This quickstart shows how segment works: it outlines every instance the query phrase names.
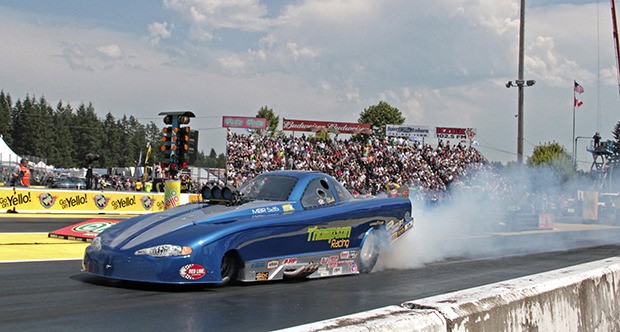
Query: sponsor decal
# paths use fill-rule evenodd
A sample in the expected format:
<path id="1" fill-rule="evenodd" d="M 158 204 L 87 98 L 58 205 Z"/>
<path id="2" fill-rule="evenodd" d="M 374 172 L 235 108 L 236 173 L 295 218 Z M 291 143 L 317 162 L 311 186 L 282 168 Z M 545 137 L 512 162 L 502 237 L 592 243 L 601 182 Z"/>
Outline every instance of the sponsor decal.
<path id="1" fill-rule="evenodd" d="M 49 193 L 41 193 L 39 196 L 39 201 L 42 207 L 46 209 L 48 209 L 52 207 L 55 203 L 57 196 L 54 196 Z"/>
<path id="2" fill-rule="evenodd" d="M 285 260 L 284 258 L 283 265 L 297 264 L 296 263 L 298 262 L 298 258 L 286 258 Z"/>
<path id="3" fill-rule="evenodd" d="M 26 194 L 22 193 L 16 194 L 12 194 L 14 195 L 4 197 L 0 197 L 0 205 L 3 208 L 11 207 L 29 203 L 30 201 L 31 203 L 31 193 L 29 192 Z"/>
<path id="4" fill-rule="evenodd" d="M 95 233 L 99 233 L 117 223 L 117 221 L 110 222 L 108 221 L 95 221 L 97 222 L 92 222 L 80 224 L 77 225 L 72 228 L 72 231 L 77 232 Z"/>
<path id="5" fill-rule="evenodd" d="M 182 277 L 188 280 L 196 280 L 201 278 L 205 276 L 206 272 L 206 269 L 202 266 L 198 264 L 188 264 L 180 268 L 179 272 Z"/>
<path id="6" fill-rule="evenodd" d="M 317 271 L 320 276 L 322 277 L 329 276 L 329 273 L 326 267 L 321 266 Z"/>
<path id="7" fill-rule="evenodd" d="M 131 197 L 126 197 L 116 200 L 112 201 L 112 206 L 113 210 L 116 210 L 133 206 L 136 204 L 135 194 Z"/>
<path id="8" fill-rule="evenodd" d="M 87 203 L 87 194 L 82 194 L 84 195 L 75 195 L 74 197 L 70 197 L 63 199 L 59 200 L 62 209 L 65 209 L 83 205 Z"/>
<path id="9" fill-rule="evenodd" d="M 101 210 L 105 209 L 107 207 L 109 200 L 109 199 L 105 197 L 106 196 L 102 194 L 98 194 L 93 197 L 95 205 Z"/>
<path id="10" fill-rule="evenodd" d="M 268 280 L 269 276 L 269 273 L 267 272 L 257 272 L 255 275 L 255 280 L 257 281 L 261 281 Z"/>
<path id="11" fill-rule="evenodd" d="M 348 251 L 342 251 L 340 254 L 340 259 L 348 259 L 350 255 L 350 252 Z"/>
<path id="12" fill-rule="evenodd" d="M 292 204 L 284 204 L 286 205 L 282 205 L 282 208 L 284 212 L 288 212 L 295 211 L 294 206 L 293 208 Z"/>
<path id="13" fill-rule="evenodd" d="M 320 265 L 324 265 L 323 266 L 328 264 L 329 262 L 329 257 L 322 257 L 320 261 Z"/>
<path id="14" fill-rule="evenodd" d="M 338 266 L 333 268 L 333 275 L 338 275 L 342 274 L 342 267 Z"/>
<path id="15" fill-rule="evenodd" d="M 349 248 L 350 242 L 351 226 L 344 227 L 318 228 L 318 225 L 313 227 L 308 229 L 308 236 L 307 241 L 322 241 L 326 240 L 330 244 L 330 248 Z"/>
<path id="16" fill-rule="evenodd" d="M 355 262 L 351 262 L 350 264 L 349 262 L 349 270 L 352 272 L 358 272 L 358 268 Z"/>
<path id="17" fill-rule="evenodd" d="M 279 261 L 277 260 L 274 260 L 267 262 L 267 269 L 274 269 L 278 267 L 279 265 Z"/>
<path id="18" fill-rule="evenodd" d="M 275 213 L 281 212 L 280 207 L 276 206 L 272 206 L 270 207 L 264 207 L 253 209 L 252 208 L 252 213 L 255 214 Z"/>
<path id="19" fill-rule="evenodd" d="M 155 202 L 155 200 L 150 196 L 144 196 L 141 198 L 141 202 L 142 206 L 145 210 L 149 210 L 154 206 Z"/>
<path id="20" fill-rule="evenodd" d="M 265 268 L 266 266 L 266 262 L 255 262 L 250 265 L 250 268 L 254 269 L 255 268 Z"/>

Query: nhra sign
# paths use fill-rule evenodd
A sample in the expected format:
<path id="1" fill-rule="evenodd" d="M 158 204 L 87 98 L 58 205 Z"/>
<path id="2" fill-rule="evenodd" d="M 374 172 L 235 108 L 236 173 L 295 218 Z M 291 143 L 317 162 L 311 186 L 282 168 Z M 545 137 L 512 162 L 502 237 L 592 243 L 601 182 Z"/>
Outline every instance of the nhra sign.
<path id="1" fill-rule="evenodd" d="M 436 131 L 435 134 L 436 138 L 441 139 L 449 139 L 468 140 L 472 140 L 476 135 L 477 130 L 474 128 L 460 128 L 440 127 L 436 127 Z"/>
<path id="2" fill-rule="evenodd" d="M 301 120 L 283 119 L 283 123 L 282 130 L 294 131 L 317 132 L 324 128 L 326 132 L 335 131 L 344 134 L 358 134 L 362 133 L 367 134 L 372 134 L 372 130 L 370 124 L 356 123 L 330 122 L 306 120 Z"/>
<path id="3" fill-rule="evenodd" d="M 121 221 L 122 220 L 115 220 L 94 218 L 96 219 L 91 219 L 72 225 L 59 229 L 49 233 L 47 237 L 54 238 L 58 238 L 72 240 L 79 240 L 89 242 L 104 230 Z"/>
<path id="4" fill-rule="evenodd" d="M 259 129 L 267 129 L 267 119 L 265 118 L 248 117 L 228 116 L 222 116 L 222 127 L 227 128 L 236 128 Z"/>
<path id="5" fill-rule="evenodd" d="M 391 137 L 404 137 L 413 138 L 411 137 L 425 138 L 429 136 L 430 130 L 429 126 L 420 126 L 398 125 L 394 125 L 390 124 L 386 126 L 386 136 Z"/>

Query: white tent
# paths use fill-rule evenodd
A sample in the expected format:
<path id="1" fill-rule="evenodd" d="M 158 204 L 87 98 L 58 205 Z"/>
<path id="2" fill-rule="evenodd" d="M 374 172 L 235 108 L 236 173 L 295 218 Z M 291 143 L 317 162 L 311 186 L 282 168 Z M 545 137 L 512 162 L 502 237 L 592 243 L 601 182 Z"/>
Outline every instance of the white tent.
<path id="1" fill-rule="evenodd" d="M 0 163 L 5 166 L 10 165 L 16 165 L 19 163 L 20 157 L 7 145 L 2 136 L 1 134 L 0 136 Z"/>

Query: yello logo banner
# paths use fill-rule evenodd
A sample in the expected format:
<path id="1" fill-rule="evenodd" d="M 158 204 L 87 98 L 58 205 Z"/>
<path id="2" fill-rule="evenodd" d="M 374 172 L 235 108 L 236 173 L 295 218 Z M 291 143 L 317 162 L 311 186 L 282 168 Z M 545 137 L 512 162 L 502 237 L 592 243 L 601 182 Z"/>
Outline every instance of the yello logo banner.
<path id="1" fill-rule="evenodd" d="M 181 181 L 177 180 L 166 180 L 164 188 L 164 209 L 169 209 L 180 205 Z"/>

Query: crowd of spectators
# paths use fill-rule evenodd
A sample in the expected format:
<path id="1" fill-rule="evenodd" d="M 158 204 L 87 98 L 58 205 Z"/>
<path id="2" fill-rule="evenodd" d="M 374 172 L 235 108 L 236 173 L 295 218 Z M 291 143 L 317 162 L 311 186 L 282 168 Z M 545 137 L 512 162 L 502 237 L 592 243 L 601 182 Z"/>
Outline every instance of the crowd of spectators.
<path id="1" fill-rule="evenodd" d="M 385 191 L 386 186 L 391 183 L 408 186 L 419 194 L 428 197 L 445 195 L 449 186 L 476 169 L 486 166 L 486 159 L 475 149 L 463 144 L 451 145 L 449 141 L 440 141 L 436 147 L 416 141 L 410 141 L 400 138 L 372 138 L 366 141 L 330 139 L 319 139 L 304 136 L 298 137 L 287 136 L 277 137 L 270 137 L 251 134 L 240 134 L 229 132 L 227 146 L 228 161 L 227 166 L 227 181 L 236 186 L 265 171 L 289 169 L 300 170 L 316 170 L 332 175 L 354 194 L 377 194 Z"/>

